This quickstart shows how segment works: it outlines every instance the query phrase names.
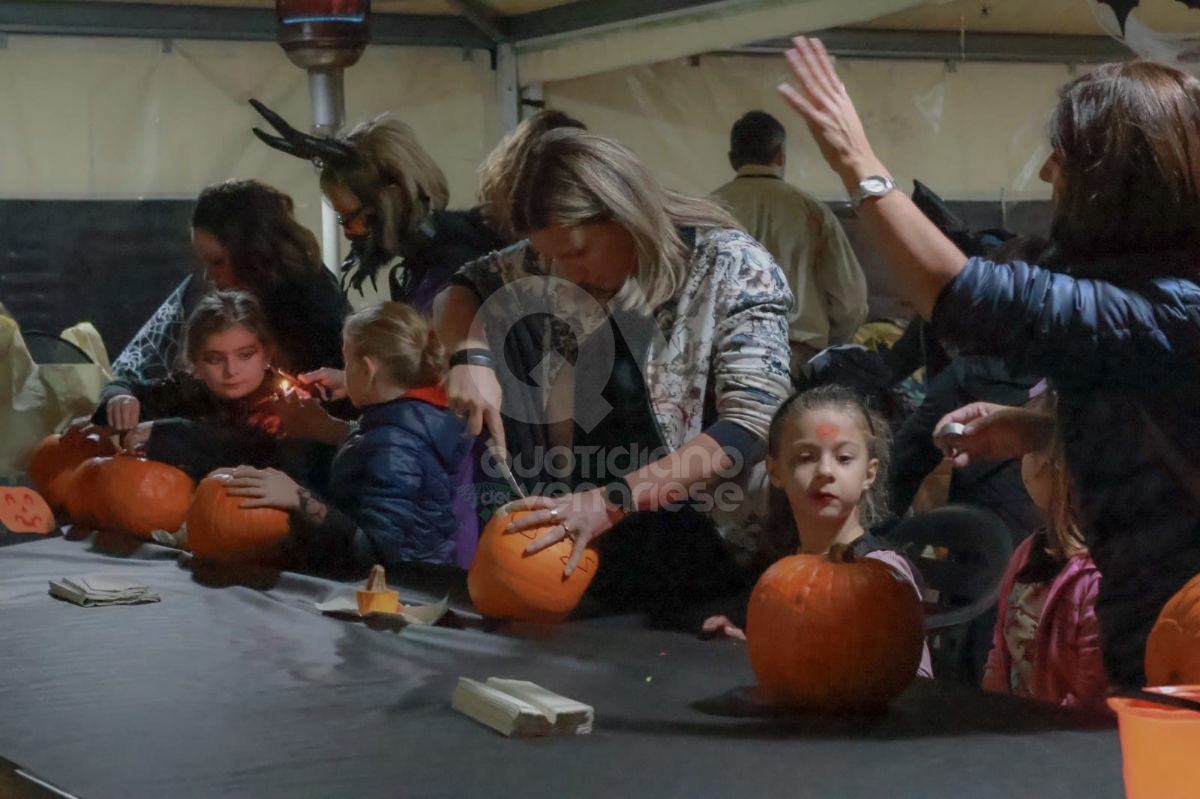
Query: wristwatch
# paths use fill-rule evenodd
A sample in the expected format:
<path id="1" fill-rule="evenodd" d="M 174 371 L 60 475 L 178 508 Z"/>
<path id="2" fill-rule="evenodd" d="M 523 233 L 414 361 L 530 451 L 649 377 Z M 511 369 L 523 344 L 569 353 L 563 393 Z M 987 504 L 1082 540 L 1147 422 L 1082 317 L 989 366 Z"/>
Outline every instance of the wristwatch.
<path id="1" fill-rule="evenodd" d="M 857 210 L 863 202 L 869 198 L 880 198 L 898 188 L 896 181 L 889 176 L 873 175 L 865 178 L 860 182 L 858 190 L 851 198 L 852 207 Z"/>
<path id="2" fill-rule="evenodd" d="M 492 354 L 488 349 L 474 348 L 468 348 L 457 351 L 450 356 L 448 363 L 448 367 L 453 367 L 463 365 L 477 365 L 495 369 L 495 362 Z"/>

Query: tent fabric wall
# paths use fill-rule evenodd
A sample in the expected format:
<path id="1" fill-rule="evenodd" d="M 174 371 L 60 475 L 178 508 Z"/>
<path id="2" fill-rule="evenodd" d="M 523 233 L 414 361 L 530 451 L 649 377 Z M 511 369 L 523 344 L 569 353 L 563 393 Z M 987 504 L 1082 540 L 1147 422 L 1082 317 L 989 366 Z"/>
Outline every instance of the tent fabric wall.
<path id="1" fill-rule="evenodd" d="M 947 197 L 960 200 L 1028 200 L 1049 198 L 1049 189 L 1036 178 L 1048 151 L 1045 127 L 1059 87 L 1073 77 L 1069 67 L 1057 65 L 959 63 L 839 60 L 838 70 L 859 109 L 876 152 L 904 186 L 916 177 Z M 669 187 L 706 194 L 733 177 L 727 160 L 729 128 L 745 112 L 759 107 L 777 116 L 788 130 L 788 179 L 823 200 L 844 200 L 846 191 L 824 163 L 799 117 L 783 101 L 775 87 L 788 76 L 782 57 L 706 56 L 695 67 L 684 59 L 544 84 L 546 103 L 579 118 L 596 131 L 617 137 L 637 152 Z"/>
<path id="2" fill-rule="evenodd" d="M 204 186 L 233 177 L 256 177 L 294 196 L 300 219 L 320 236 L 320 200 L 313 167 L 271 150 L 252 137 L 251 126 L 264 124 L 246 102 L 255 96 L 304 129 L 311 115 L 306 74 L 288 61 L 278 46 L 269 43 L 174 41 L 168 47 L 156 40 L 10 36 L 0 55 L 0 199 L 192 199 Z M 409 124 L 449 177 L 452 208 L 473 203 L 476 166 L 497 138 L 494 79 L 488 53 L 428 48 L 371 47 L 345 77 L 348 124 L 391 110 Z"/>
<path id="3" fill-rule="evenodd" d="M 830 28 L 873 19 L 915 7 L 946 0 L 830 0 L 729 0 L 711 4 L 705 9 L 660 19 L 651 17 L 641 22 L 588 32 L 549 37 L 517 44 L 518 67 L 522 82 L 535 83 L 574 78 L 701 53 L 721 50 L 768 38 Z"/>

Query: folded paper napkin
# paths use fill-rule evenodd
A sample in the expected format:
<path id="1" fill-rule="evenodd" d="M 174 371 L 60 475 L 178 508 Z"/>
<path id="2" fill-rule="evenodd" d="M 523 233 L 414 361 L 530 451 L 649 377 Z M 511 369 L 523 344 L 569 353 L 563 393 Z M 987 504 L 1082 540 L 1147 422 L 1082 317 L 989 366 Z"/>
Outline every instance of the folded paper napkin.
<path id="1" fill-rule="evenodd" d="M 160 597 L 150 591 L 148 587 L 131 578 L 118 575 L 104 574 L 91 574 L 81 576 L 49 581 L 51 595 L 83 607 L 160 602 Z"/>

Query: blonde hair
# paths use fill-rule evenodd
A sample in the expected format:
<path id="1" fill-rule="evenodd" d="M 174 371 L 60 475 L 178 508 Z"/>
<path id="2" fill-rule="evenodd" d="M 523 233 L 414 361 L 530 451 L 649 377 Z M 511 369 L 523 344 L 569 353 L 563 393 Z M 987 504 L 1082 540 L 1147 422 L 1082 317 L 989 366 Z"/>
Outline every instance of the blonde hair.
<path id="1" fill-rule="evenodd" d="M 409 388 L 420 388 L 440 383 L 445 370 L 445 354 L 444 349 L 429 319 L 417 308 L 401 302 L 384 302 L 357 311 L 347 318 L 344 327 L 344 335 L 352 343 L 357 356 L 375 358 L 388 378 L 398 386 Z"/>
<path id="2" fill-rule="evenodd" d="M 1039 454 L 1047 459 L 1047 468 L 1052 469 L 1047 511 L 1047 553 L 1057 559 L 1067 559 L 1088 553 L 1078 521 L 1075 508 L 1075 491 L 1073 481 L 1066 466 L 1064 448 L 1057 428 L 1051 442 Z"/>
<path id="3" fill-rule="evenodd" d="M 510 201 L 511 223 L 518 234 L 524 235 L 553 226 L 568 227 L 599 222 L 615 221 L 631 234 L 635 242 L 638 262 L 635 275 L 652 309 L 673 298 L 686 277 L 691 254 L 680 233 L 680 227 L 743 229 L 727 211 L 710 201 L 665 189 L 632 151 L 614 139 L 576 129 L 562 128 L 546 132 L 527 152 L 516 169 Z"/>
<path id="4" fill-rule="evenodd" d="M 432 211 L 445 209 L 449 200 L 449 189 L 445 175 L 419 143 L 413 130 L 402 121 L 382 116 L 353 128 L 346 138 L 358 155 L 350 166 L 326 165 L 321 172 L 320 183 L 322 191 L 327 194 L 334 188 L 343 187 L 353 193 L 381 223 L 383 237 L 382 246 L 391 253 L 400 253 L 400 244 L 418 229 Z"/>
<path id="5" fill-rule="evenodd" d="M 480 210 L 497 232 L 510 241 L 518 238 L 513 228 L 511 214 L 511 198 L 513 186 L 517 178 L 517 172 L 531 149 L 547 131 L 566 128 L 587 129 L 584 124 L 560 111 L 543 110 L 523 121 L 514 129 L 505 135 L 480 166 L 478 173 L 479 177 L 478 201 Z"/>

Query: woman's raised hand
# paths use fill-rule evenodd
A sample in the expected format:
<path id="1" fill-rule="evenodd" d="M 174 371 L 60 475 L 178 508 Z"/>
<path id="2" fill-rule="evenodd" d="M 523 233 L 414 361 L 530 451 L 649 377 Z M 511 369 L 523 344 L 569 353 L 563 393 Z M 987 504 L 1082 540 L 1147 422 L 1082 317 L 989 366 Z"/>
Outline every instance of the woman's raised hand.
<path id="1" fill-rule="evenodd" d="M 462 364 L 450 368 L 445 381 L 450 410 L 467 421 L 470 435 L 479 435 L 485 427 L 495 441 L 497 458 L 504 459 L 508 457 L 502 416 L 500 412 L 503 392 L 494 370 L 486 366 L 470 364 Z"/>
<path id="2" fill-rule="evenodd" d="M 817 39 L 798 37 L 793 40 L 793 48 L 785 54 L 796 85 L 784 83 L 777 87 L 785 99 L 803 118 L 826 160 L 842 179 L 848 190 L 854 191 L 862 179 L 870 175 L 887 173 L 873 153 L 858 114 L 822 42 Z"/>
<path id="3" fill-rule="evenodd" d="M 119 432 L 129 431 L 136 427 L 140 420 L 140 402 L 134 397 L 130 395 L 120 395 L 109 400 L 106 406 L 108 426 Z"/>

